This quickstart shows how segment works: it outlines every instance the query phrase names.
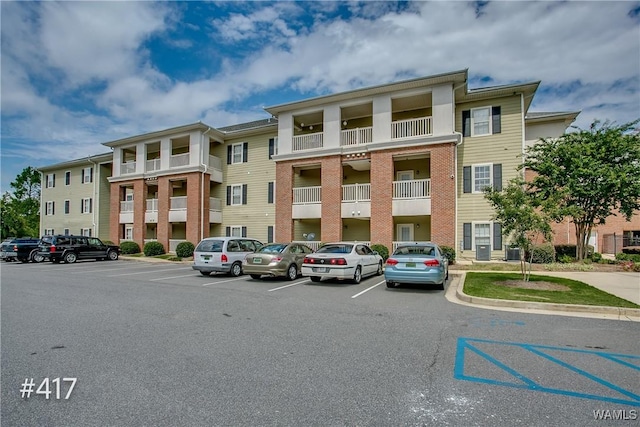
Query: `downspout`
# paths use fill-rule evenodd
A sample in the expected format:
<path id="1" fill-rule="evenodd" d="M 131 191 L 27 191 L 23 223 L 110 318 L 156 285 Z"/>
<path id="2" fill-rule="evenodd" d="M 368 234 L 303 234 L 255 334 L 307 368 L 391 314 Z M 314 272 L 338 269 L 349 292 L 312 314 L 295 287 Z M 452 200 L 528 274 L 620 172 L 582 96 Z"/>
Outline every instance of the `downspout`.
<path id="1" fill-rule="evenodd" d="M 205 221 L 204 202 L 204 178 L 206 173 L 208 169 L 208 164 L 204 162 L 205 158 L 204 137 L 213 128 L 209 127 L 206 131 L 201 134 L 201 166 L 203 166 L 203 171 L 201 175 L 201 215 L 200 240 L 204 240 L 204 225 Z"/>
<path id="2" fill-rule="evenodd" d="M 92 200 L 93 205 L 92 214 L 92 221 L 93 233 L 94 237 L 99 237 L 97 232 L 96 225 L 96 213 L 99 209 L 99 202 L 96 196 L 96 184 L 98 177 L 98 171 L 97 164 L 92 161 L 90 156 L 86 159 L 93 165 L 94 173 L 91 177 L 93 184 L 93 194 L 92 199 L 95 200 L 95 204 Z"/>
<path id="3" fill-rule="evenodd" d="M 452 103 L 454 107 L 452 112 L 453 118 L 453 134 L 457 136 L 457 141 L 453 147 L 454 157 L 454 171 L 452 175 L 455 180 L 454 185 L 455 208 L 454 209 L 454 244 L 453 249 L 459 251 L 459 239 L 458 209 L 459 205 L 458 200 L 458 183 L 457 179 L 458 163 L 458 148 L 463 142 L 463 134 L 455 130 L 456 109 L 455 96 L 455 91 L 460 88 L 466 85 L 466 82 L 454 88 L 452 92 Z"/>

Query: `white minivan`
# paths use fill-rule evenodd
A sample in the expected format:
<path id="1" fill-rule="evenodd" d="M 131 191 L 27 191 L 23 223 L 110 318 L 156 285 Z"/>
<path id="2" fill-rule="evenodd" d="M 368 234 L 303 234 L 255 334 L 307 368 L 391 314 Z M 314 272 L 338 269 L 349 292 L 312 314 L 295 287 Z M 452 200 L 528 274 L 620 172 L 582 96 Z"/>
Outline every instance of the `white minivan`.
<path id="1" fill-rule="evenodd" d="M 212 272 L 218 272 L 229 273 L 233 276 L 239 276 L 243 274 L 242 267 L 242 263 L 246 255 L 256 251 L 262 246 L 261 242 L 255 239 L 240 237 L 210 237 L 202 240 L 197 246 L 194 251 L 194 263 L 192 268 L 199 271 L 202 275 L 207 276 Z"/>

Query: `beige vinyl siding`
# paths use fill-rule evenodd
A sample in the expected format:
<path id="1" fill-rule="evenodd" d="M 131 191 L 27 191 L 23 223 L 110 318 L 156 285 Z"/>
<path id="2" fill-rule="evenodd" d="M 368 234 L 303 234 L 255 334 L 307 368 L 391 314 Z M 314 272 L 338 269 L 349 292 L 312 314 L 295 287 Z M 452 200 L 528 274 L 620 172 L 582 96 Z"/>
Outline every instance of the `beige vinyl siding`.
<path id="1" fill-rule="evenodd" d="M 504 188 L 512 178 L 518 176 L 517 168 L 521 163 L 523 137 L 521 103 L 521 96 L 514 96 L 485 101 L 456 105 L 456 129 L 462 133 L 462 111 L 485 106 L 501 106 L 501 133 L 484 136 L 472 137 L 464 137 L 462 145 L 458 147 L 457 184 L 458 199 L 457 197 L 458 219 L 457 227 L 458 239 L 456 251 L 460 251 L 460 242 L 463 238 L 463 224 L 477 222 L 491 222 L 494 211 L 481 193 L 463 193 L 463 167 L 484 164 L 502 164 L 502 184 Z M 492 251 L 492 257 L 498 257 L 502 255 L 502 251 Z M 503 245 L 507 243 L 506 238 L 503 237 Z"/>
<path id="2" fill-rule="evenodd" d="M 343 218 L 343 226 L 342 239 L 346 241 L 370 241 L 370 221 L 363 220 L 350 218 Z"/>
<path id="3" fill-rule="evenodd" d="M 220 229 L 219 235 L 224 235 L 227 226 L 247 226 L 247 237 L 255 238 L 263 242 L 267 241 L 267 232 L 268 226 L 275 226 L 275 203 L 268 203 L 268 182 L 276 182 L 275 162 L 269 158 L 269 139 L 277 136 L 275 132 L 271 131 L 263 134 L 225 140 L 224 144 L 215 147 L 214 155 L 218 156 L 222 160 L 223 176 L 224 183 L 212 187 L 211 197 L 219 198 L 222 203 L 222 224 L 218 227 L 211 227 L 210 230 Z M 231 206 L 226 205 L 226 189 L 228 185 L 247 185 L 247 205 Z M 244 142 L 248 142 L 248 162 L 227 165 L 227 146 Z"/>
<path id="4" fill-rule="evenodd" d="M 302 241 L 309 240 L 304 237 L 304 234 L 315 233 L 315 241 L 319 240 L 321 236 L 321 226 L 320 219 L 302 219 L 294 221 L 294 229 L 293 240 Z"/>
<path id="5" fill-rule="evenodd" d="M 394 162 L 394 175 L 393 179 L 397 181 L 397 172 L 402 171 L 407 171 L 411 170 L 414 171 L 414 179 L 427 179 L 431 177 L 430 170 L 430 159 L 426 158 L 422 159 L 400 160 Z"/>

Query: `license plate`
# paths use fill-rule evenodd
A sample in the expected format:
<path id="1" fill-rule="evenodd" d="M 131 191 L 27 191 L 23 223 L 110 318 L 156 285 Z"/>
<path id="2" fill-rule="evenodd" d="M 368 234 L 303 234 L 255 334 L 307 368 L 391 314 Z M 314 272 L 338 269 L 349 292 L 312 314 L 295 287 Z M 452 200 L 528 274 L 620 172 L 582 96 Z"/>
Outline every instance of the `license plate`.
<path id="1" fill-rule="evenodd" d="M 313 270 L 313 272 L 322 273 L 327 273 L 329 272 L 329 268 L 325 267 L 315 267 L 311 270 Z"/>
<path id="2" fill-rule="evenodd" d="M 256 264 L 261 264 L 262 262 L 262 258 L 256 257 L 257 258 L 253 258 L 253 263 Z"/>
<path id="3" fill-rule="evenodd" d="M 410 262 L 405 264 L 407 268 L 414 268 L 416 267 L 416 263 L 414 262 Z"/>
<path id="4" fill-rule="evenodd" d="M 202 259 L 207 260 L 207 261 L 211 259 L 211 256 L 209 255 L 206 255 L 202 256 Z"/>

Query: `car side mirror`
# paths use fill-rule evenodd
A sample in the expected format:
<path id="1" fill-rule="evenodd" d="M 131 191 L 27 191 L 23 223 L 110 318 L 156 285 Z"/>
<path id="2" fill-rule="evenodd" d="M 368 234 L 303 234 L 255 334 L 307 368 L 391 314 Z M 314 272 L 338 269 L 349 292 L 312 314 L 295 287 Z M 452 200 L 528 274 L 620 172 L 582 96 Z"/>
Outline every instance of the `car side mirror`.
<path id="1" fill-rule="evenodd" d="M 375 255 L 379 255 L 380 254 L 376 251 L 373 251 L 374 256 Z"/>

